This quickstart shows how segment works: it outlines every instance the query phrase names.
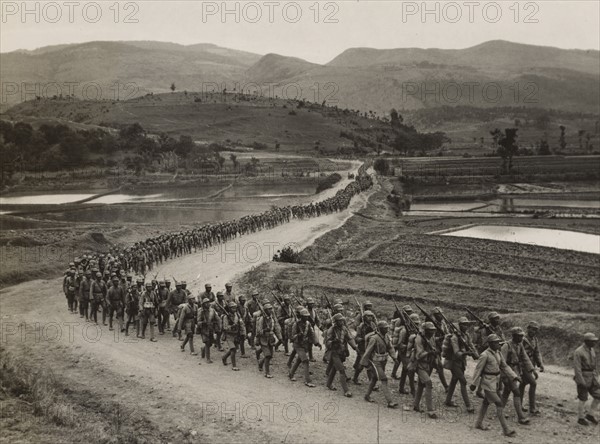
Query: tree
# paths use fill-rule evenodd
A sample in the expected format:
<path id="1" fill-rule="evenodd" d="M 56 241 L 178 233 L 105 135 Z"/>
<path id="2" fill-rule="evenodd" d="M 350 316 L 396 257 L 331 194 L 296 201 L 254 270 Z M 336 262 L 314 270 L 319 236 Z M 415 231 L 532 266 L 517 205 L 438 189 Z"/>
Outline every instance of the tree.
<path id="1" fill-rule="evenodd" d="M 403 121 L 403 117 L 395 110 L 397 109 L 392 109 L 390 113 L 391 121 L 391 125 L 393 129 L 397 129 L 401 128 Z"/>
<path id="2" fill-rule="evenodd" d="M 373 167 L 377 173 L 381 175 L 386 176 L 389 174 L 390 168 L 389 162 L 385 159 L 381 158 L 379 158 L 374 161 Z"/>
<path id="3" fill-rule="evenodd" d="M 172 83 L 170 87 L 170 88 L 173 93 L 176 89 L 175 83 Z"/>
<path id="4" fill-rule="evenodd" d="M 237 171 L 238 165 L 237 157 L 235 154 L 231 153 L 229 157 L 233 165 L 234 172 L 236 169 Z"/>
<path id="5" fill-rule="evenodd" d="M 498 128 L 490 132 L 498 147 L 496 152 L 503 158 L 502 169 L 504 173 L 509 173 L 512 169 L 512 161 L 513 157 L 518 151 L 518 146 L 516 141 L 518 129 L 516 128 L 506 128 L 503 134 Z"/>
<path id="6" fill-rule="evenodd" d="M 547 141 L 548 140 L 542 139 L 540 142 L 540 144 L 538 150 L 538 154 L 541 155 L 550 155 L 551 153 L 549 145 Z"/>
<path id="7" fill-rule="evenodd" d="M 563 151 L 565 150 L 567 144 L 565 134 L 566 128 L 563 124 L 559 126 L 561 133 L 559 138 L 559 142 L 560 150 Z"/>

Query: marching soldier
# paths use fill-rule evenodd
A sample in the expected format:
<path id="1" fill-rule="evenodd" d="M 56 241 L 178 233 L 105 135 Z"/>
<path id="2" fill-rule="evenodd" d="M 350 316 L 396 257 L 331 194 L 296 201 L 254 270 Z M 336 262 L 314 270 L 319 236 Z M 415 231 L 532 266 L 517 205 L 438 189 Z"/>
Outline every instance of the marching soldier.
<path id="1" fill-rule="evenodd" d="M 290 338 L 297 356 L 288 376 L 292 382 L 296 380 L 294 376 L 300 364 L 303 364 L 305 384 L 308 387 L 315 387 L 310 378 L 310 374 L 308 350 L 309 345 L 313 345 L 322 348 L 318 341 L 314 330 L 310 320 L 310 313 L 306 308 L 302 308 L 299 313 L 300 317 L 292 326 Z"/>
<path id="2" fill-rule="evenodd" d="M 105 284 L 102 280 L 102 275 L 99 271 L 96 274 L 96 280 L 92 281 L 90 289 L 91 312 L 90 315 L 91 319 L 93 319 L 96 324 L 98 323 L 97 316 L 97 311 L 99 307 L 101 308 L 107 294 L 107 289 Z M 106 314 L 104 310 L 102 310 L 104 321 L 106 317 Z"/>
<path id="3" fill-rule="evenodd" d="M 519 327 L 513 327 L 511 330 L 512 340 L 504 343 L 502 346 L 501 351 L 506 362 L 518 377 L 520 381 L 526 380 L 535 382 L 538 376 L 523 346 L 524 331 Z M 514 406 L 518 416 L 518 420 L 519 424 L 525 425 L 529 424 L 529 419 L 526 418 L 522 408 L 519 389 L 519 385 L 513 380 L 505 377 L 503 382 L 502 400 L 505 407 L 511 392 L 513 395 Z"/>
<path id="4" fill-rule="evenodd" d="M 109 313 L 108 312 L 109 322 L 109 330 L 113 331 L 113 316 L 116 315 L 117 321 L 119 325 L 119 330 L 123 329 L 122 328 L 125 299 L 125 293 L 123 288 L 119 284 L 119 278 L 115 276 L 112 279 L 112 287 L 109 288 L 107 294 L 107 298 Z"/>
<path id="5" fill-rule="evenodd" d="M 253 351 L 255 348 L 255 332 L 254 317 L 255 313 L 259 312 L 258 292 L 253 292 L 250 300 L 246 303 L 246 307 L 248 315 L 246 325 L 246 329 L 248 332 L 248 341 L 251 348 Z"/>
<path id="6" fill-rule="evenodd" d="M 174 290 L 170 293 L 166 303 L 166 307 L 170 314 L 174 315 L 175 326 L 172 332 L 174 338 L 178 333 L 181 339 L 181 331 L 178 330 L 178 325 L 179 325 L 177 316 L 180 306 L 186 302 L 187 297 L 189 294 L 184 290 L 182 286 L 182 282 L 176 282 L 176 286 Z"/>
<path id="7" fill-rule="evenodd" d="M 216 296 L 216 299 L 212 305 L 214 309 L 219 317 L 220 320 L 227 309 L 227 304 L 225 300 L 224 301 L 224 296 L 223 292 L 219 291 Z M 221 339 L 222 332 L 220 329 L 216 334 L 216 343 L 218 351 L 223 352 L 222 343 L 222 337 Z"/>
<path id="8" fill-rule="evenodd" d="M 408 337 L 406 326 L 403 323 L 400 313 L 394 313 L 397 317 L 395 325 L 392 326 L 392 343 L 397 352 L 397 360 L 394 365 L 392 371 L 392 379 L 398 379 L 397 372 L 401 363 L 403 366 L 403 372 L 408 363 L 407 358 L 403 352 L 406 350 L 406 343 L 401 344 L 400 337 L 403 332 L 405 333 L 403 340 L 407 341 Z M 411 305 L 405 305 L 402 310 L 410 316 L 413 312 Z M 402 386 L 402 390 L 399 392 L 405 394 L 409 393 Z M 405 365 L 403 358 L 407 360 Z"/>
<path id="9" fill-rule="evenodd" d="M 69 310 L 72 314 L 76 313 L 76 298 L 75 275 L 75 270 L 71 268 L 68 272 L 67 277 L 65 281 L 65 288 L 68 305 Z"/>
<path id="10" fill-rule="evenodd" d="M 446 323 L 444 318 L 442 309 L 439 307 L 434 307 L 432 314 L 437 323 L 440 328 L 435 330 L 435 343 L 437 348 L 438 354 L 438 358 L 435 364 L 435 369 L 444 388 L 447 393 L 448 389 L 448 384 L 445 377 L 444 369 L 442 361 L 440 358 L 442 349 L 442 344 L 444 339 L 449 333 L 449 329 Z"/>
<path id="11" fill-rule="evenodd" d="M 226 313 L 222 315 L 221 319 L 223 336 L 222 337 L 227 351 L 222 360 L 223 364 L 227 365 L 228 358 L 231 357 L 232 367 L 232 371 L 240 371 L 236 364 L 236 354 L 238 346 L 244 340 L 246 333 L 243 321 L 237 311 L 238 306 L 232 299 L 228 304 Z"/>
<path id="12" fill-rule="evenodd" d="M 465 377 L 466 361 L 467 356 L 471 356 L 475 360 L 479 359 L 479 355 L 475 350 L 471 337 L 468 333 L 468 329 L 471 323 L 466 317 L 461 317 L 458 322 L 458 326 L 460 334 L 456 333 L 451 335 L 450 346 L 444 361 L 444 367 L 450 370 L 452 374 L 451 382 L 450 382 L 446 397 L 445 405 L 449 407 L 456 407 L 457 405 L 452 400 L 456 384 L 460 383 L 461 394 L 468 413 L 474 413 L 474 409 L 468 395 L 467 386 L 467 382 Z"/>
<path id="13" fill-rule="evenodd" d="M 354 338 L 358 348 L 355 361 L 353 366 L 354 370 L 353 383 L 356 385 L 361 385 L 361 383 L 358 379 L 363 367 L 361 360 L 366 348 L 366 337 L 370 334 L 376 332 L 377 328 L 374 321 L 375 315 L 369 310 L 364 312 L 362 317 L 363 321 L 357 327 L 355 338 Z"/>
<path id="14" fill-rule="evenodd" d="M 370 301 L 366 301 L 363 305 L 363 310 L 356 315 L 353 321 L 353 325 L 357 328 L 363 321 L 363 313 L 367 311 L 371 311 L 372 312 L 373 305 Z"/>
<path id="15" fill-rule="evenodd" d="M 433 369 L 438 358 L 438 354 L 433 339 L 436 328 L 430 321 L 423 324 L 423 331 L 416 335 L 414 340 L 413 359 L 415 369 L 418 379 L 417 389 L 415 395 L 413 409 L 421 413 L 420 402 L 424 391 L 428 416 L 433 419 L 437 419 L 437 415 L 434 411 L 432 392 L 432 382 L 430 376 Z"/>
<path id="16" fill-rule="evenodd" d="M 479 328 L 477 332 L 478 336 L 479 351 L 480 353 L 487 348 L 487 337 L 491 334 L 495 334 L 500 337 L 501 341 L 505 342 L 505 338 L 502 330 L 500 324 L 500 316 L 497 312 L 493 311 L 488 314 L 488 324 Z"/>
<path id="17" fill-rule="evenodd" d="M 237 303 L 238 302 L 236 297 L 235 296 L 232 291 L 232 284 L 230 283 L 226 283 L 225 286 L 225 298 L 227 302 L 232 302 L 232 301 Z"/>
<path id="18" fill-rule="evenodd" d="M 92 274 L 91 270 L 86 270 L 83 278 L 80 283 L 79 290 L 79 295 L 78 299 L 79 305 L 80 318 L 84 318 L 84 315 L 87 322 L 89 320 L 88 313 L 88 308 L 90 289 L 91 288 Z"/>
<path id="19" fill-rule="evenodd" d="M 206 283 L 208 284 L 205 284 L 205 292 L 204 292 L 199 296 L 198 300 L 201 301 L 206 298 L 208 298 L 210 302 L 211 303 L 212 303 L 216 300 L 216 296 L 215 295 L 212 291 L 212 286 L 210 283 Z"/>
<path id="20" fill-rule="evenodd" d="M 538 367 L 540 372 L 544 372 L 544 366 L 538 342 L 537 333 L 539 329 L 539 324 L 533 320 L 527 327 L 527 334 L 523 340 L 523 345 L 528 356 L 533 365 Z M 529 409 L 530 415 L 539 415 L 540 411 L 537 409 L 536 400 L 536 391 L 537 383 L 535 379 L 523 378 L 523 379 L 519 388 L 521 399 L 521 401 L 524 401 L 525 388 L 529 384 Z M 525 413 L 527 409 L 523 407 L 522 409 Z"/>
<path id="21" fill-rule="evenodd" d="M 202 336 L 203 346 L 201 350 L 202 358 L 206 358 L 206 362 L 210 364 L 213 362 L 210 357 L 210 350 L 215 341 L 215 334 L 220 331 L 220 321 L 216 311 L 212 308 L 210 299 L 204 298 L 202 301 L 202 308 L 198 311 L 197 318 L 197 330 Z"/>
<path id="22" fill-rule="evenodd" d="M 309 320 L 313 329 L 317 333 L 315 327 L 319 328 L 321 323 L 319 318 L 318 313 L 315 308 L 315 300 L 312 298 L 307 298 L 306 303 L 306 308 L 310 315 Z M 309 362 L 316 362 L 313 356 L 313 344 L 309 344 L 308 352 L 309 354 Z"/>
<path id="23" fill-rule="evenodd" d="M 332 317 L 333 325 L 327 330 L 327 339 L 326 346 L 328 357 L 328 372 L 327 387 L 331 390 L 337 390 L 332 385 L 336 372 L 340 375 L 339 379 L 344 392 L 344 396 L 348 397 L 352 397 L 352 393 L 348 389 L 346 372 L 343 363 L 349 355 L 348 350 L 348 344 L 357 352 L 357 346 L 348 329 L 345 324 L 345 317 L 338 313 Z"/>
<path id="24" fill-rule="evenodd" d="M 393 408 L 397 407 L 398 403 L 393 401 L 388 385 L 385 369 L 388 355 L 396 362 L 395 352 L 388 334 L 389 327 L 387 321 L 379 321 L 377 325 L 377 330 L 368 336 L 367 345 L 361 360 L 361 365 L 368 370 L 370 382 L 364 399 L 369 402 L 375 402 L 369 397 L 375 387 L 378 380 L 382 385 L 382 390 L 387 401 L 388 408 Z"/>
<path id="25" fill-rule="evenodd" d="M 586 426 L 591 422 L 598 425 L 598 421 L 594 415 L 600 403 L 600 381 L 596 353 L 594 348 L 599 339 L 592 333 L 586 333 L 584 336 L 584 343 L 574 351 L 574 379 L 577 385 L 578 409 L 578 424 Z M 593 399 L 587 414 L 585 406 L 588 399 L 588 395 L 591 395 Z"/>
<path id="26" fill-rule="evenodd" d="M 406 394 L 405 385 L 405 379 L 407 378 L 409 382 L 410 393 L 414 398 L 416 391 L 415 385 L 416 363 L 413 358 L 413 354 L 415 342 L 418 333 L 411 332 L 406 329 L 401 333 L 400 340 L 406 342 L 403 353 L 406 357 L 407 366 L 403 366 L 400 380 L 399 389 L 399 394 Z M 412 313 L 409 318 L 418 329 L 421 323 L 418 313 Z M 404 333 L 405 337 L 402 336 Z"/>
<path id="27" fill-rule="evenodd" d="M 280 306 L 277 311 L 277 318 L 280 328 L 282 332 L 282 340 L 275 345 L 275 349 L 277 350 L 279 345 L 282 343 L 284 347 L 285 355 L 289 357 L 288 337 L 286 329 L 286 321 L 291 318 L 291 310 L 290 301 L 291 299 L 289 295 L 283 295 L 283 302 Z"/>
<path id="28" fill-rule="evenodd" d="M 158 305 L 157 312 L 158 310 L 157 320 L 159 332 L 160 335 L 164 335 L 167 324 L 169 320 L 169 312 L 167 308 L 167 304 L 169 296 L 169 292 L 166 286 L 165 281 L 159 281 L 159 284 L 156 296 L 157 296 Z"/>
<path id="29" fill-rule="evenodd" d="M 193 342 L 194 334 L 198 312 L 197 307 L 194 301 L 195 297 L 191 294 L 187 296 L 187 304 L 183 307 L 178 320 L 177 330 L 185 333 L 185 338 L 180 348 L 184 353 L 186 344 L 190 344 L 190 355 L 196 356 L 197 354 L 194 349 L 194 344 Z"/>
<path id="30" fill-rule="evenodd" d="M 477 416 L 475 423 L 475 428 L 482 430 L 489 430 L 489 426 L 483 425 L 483 421 L 486 415 L 489 404 L 493 402 L 496 406 L 497 417 L 502 427 L 504 435 L 511 437 L 517 433 L 509 428 L 504 413 L 504 406 L 498 392 L 501 375 L 506 378 L 512 381 L 518 381 L 519 378 L 506 362 L 500 350 L 501 346 L 501 338 L 495 334 L 490 334 L 485 341 L 488 347 L 480 354 L 473 377 L 473 382 L 469 388 L 473 391 L 483 391 L 484 398 Z"/>
<path id="31" fill-rule="evenodd" d="M 153 288 L 151 282 L 147 282 L 145 285 L 145 290 L 140 297 L 139 302 L 139 309 L 141 316 L 142 332 L 140 338 L 145 340 L 145 334 L 148 324 L 150 324 L 150 341 L 157 342 L 154 333 L 155 315 L 156 305 L 157 307 L 156 293 Z"/>
<path id="32" fill-rule="evenodd" d="M 137 333 L 136 337 L 140 338 L 139 305 L 139 300 L 141 295 L 143 291 L 144 279 L 139 276 L 136 280 L 136 285 L 129 288 L 126 295 L 126 304 L 127 320 L 125 328 L 125 335 L 128 336 L 129 327 L 131 324 L 135 324 Z"/>
<path id="33" fill-rule="evenodd" d="M 259 360 L 258 365 L 259 370 L 262 371 L 264 366 L 266 378 L 272 378 L 273 377 L 270 372 L 270 362 L 273 355 L 274 345 L 279 339 L 281 342 L 281 332 L 278 324 L 273 315 L 271 304 L 267 303 L 263 308 L 264 312 L 261 311 L 256 321 L 256 338 L 259 342 L 263 357 Z"/>
<path id="34" fill-rule="evenodd" d="M 238 299 L 237 309 L 238 311 L 238 315 L 241 321 L 244 325 L 244 336 L 240 338 L 240 344 L 239 342 L 240 352 L 240 358 L 247 358 L 245 351 L 245 343 L 249 332 L 247 331 L 249 320 L 248 322 L 249 315 L 248 317 L 248 312 L 246 306 L 246 299 L 244 295 L 240 295 Z"/>

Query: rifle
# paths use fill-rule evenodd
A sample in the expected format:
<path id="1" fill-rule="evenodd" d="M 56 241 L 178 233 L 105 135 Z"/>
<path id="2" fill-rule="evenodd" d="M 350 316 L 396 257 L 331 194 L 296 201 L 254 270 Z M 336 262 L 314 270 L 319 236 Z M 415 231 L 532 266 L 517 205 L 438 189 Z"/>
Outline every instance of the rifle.
<path id="1" fill-rule="evenodd" d="M 454 324 L 450 323 L 443 313 L 440 314 L 448 326 L 449 330 L 458 337 L 458 339 L 462 346 L 470 353 L 473 358 L 479 354 L 476 351 L 465 339 L 462 333 L 459 328 L 457 328 Z"/>
<path id="2" fill-rule="evenodd" d="M 434 317 L 427 313 L 417 302 L 413 300 L 413 302 L 418 309 L 422 312 L 425 317 L 426 321 L 432 322 L 437 330 L 443 334 L 445 334 L 445 333 L 440 323 L 436 321 Z"/>
<path id="3" fill-rule="evenodd" d="M 502 343 L 506 342 L 504 337 L 501 333 L 497 332 L 496 328 L 492 326 L 492 325 L 485 322 L 471 311 L 468 307 L 465 307 L 466 310 L 473 319 L 479 323 L 480 327 L 484 328 L 488 331 L 490 331 L 500 336 Z"/>
<path id="4" fill-rule="evenodd" d="M 229 320 L 231 324 L 234 324 L 234 319 L 232 319 L 230 313 L 216 300 L 213 302 L 222 310 Z"/>
<path id="5" fill-rule="evenodd" d="M 333 307 L 326 294 L 323 294 L 324 297 L 326 302 L 326 308 L 328 308 L 330 310 L 334 309 L 333 308 Z"/>

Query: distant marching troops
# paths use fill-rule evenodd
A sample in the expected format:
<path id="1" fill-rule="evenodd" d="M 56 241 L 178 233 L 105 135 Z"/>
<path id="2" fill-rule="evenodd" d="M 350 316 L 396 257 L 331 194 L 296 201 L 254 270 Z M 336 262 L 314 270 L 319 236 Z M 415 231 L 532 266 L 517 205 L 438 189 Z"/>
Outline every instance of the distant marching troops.
<path id="1" fill-rule="evenodd" d="M 137 338 L 144 339 L 149 329 L 150 341 L 156 342 L 155 325 L 160 336 L 169 331 L 180 340 L 180 351 L 197 355 L 193 337 L 200 334 L 202 359 L 211 364 L 211 347 L 223 352 L 222 363 L 239 372 L 238 349 L 242 358 L 247 358 L 246 349 L 254 350 L 258 368 L 269 379 L 274 377 L 272 362 L 281 345 L 287 358 L 288 378 L 294 382 L 300 368 L 305 386 L 314 387 L 310 363 L 314 362 L 313 347 L 324 348 L 323 360 L 326 364 L 324 380 L 327 389 L 336 390 L 335 381 L 337 374 L 344 397 L 352 397 L 348 382 L 360 385 L 361 370 L 366 370 L 368 384 L 364 399 L 373 403 L 372 392 L 380 388 L 390 409 L 397 407 L 386 373 L 387 362 L 392 362 L 392 379 L 399 379 L 398 395 L 413 395 L 412 408 L 421 413 L 421 399 L 425 398 L 425 413 L 432 419 L 436 418 L 431 374 L 435 370 L 446 392 L 444 402 L 446 407 L 458 407 L 452 397 L 458 386 L 467 413 L 475 413 L 467 387 L 483 398 L 475 419 L 475 427 L 482 430 L 490 429 L 484 422 L 489 405 L 494 403 L 498 420 L 505 435 L 512 436 L 517 433 L 508 426 L 504 410 L 511 393 L 519 424 L 527 425 L 532 417 L 540 414 L 536 400 L 538 372 L 545 372 L 537 335 L 541 326 L 535 322 L 528 323 L 526 332 L 519 327 L 512 328 L 507 336 L 502 330 L 499 313 L 491 312 L 484 321 L 470 311 L 455 324 L 449 321 L 441 308 L 435 306 L 431 314 L 415 303 L 425 318 L 424 323 L 411 305 L 396 306 L 390 321 L 378 319 L 372 303 L 366 300 L 355 318 L 345 316 L 346 309 L 340 299 L 317 308 L 314 299 L 284 294 L 272 294 L 274 301 L 263 298 L 255 290 L 247 297 L 229 283 L 215 295 L 210 284 L 206 284 L 205 291 L 195 296 L 187 288 L 186 282 L 173 279 L 176 288 L 171 288 L 171 280 L 146 279 L 144 275 L 158 262 L 234 238 L 239 234 L 277 225 L 290 217 L 306 217 L 338 207 L 353 194 L 369 187 L 364 171 L 353 184 L 351 191 L 319 205 L 306 208 L 276 209 L 262 215 L 156 238 L 137 245 L 131 249 L 105 255 L 87 255 L 72 262 L 64 277 L 63 288 L 69 311 L 91 322 L 99 323 L 98 312 L 102 314 L 101 323 L 129 335 L 130 326 L 135 328 Z M 578 423 L 582 425 L 597 424 L 596 414 L 600 400 L 600 384 L 595 346 L 599 340 L 593 333 L 585 333 L 582 344 L 574 353 L 575 380 L 578 400 Z M 466 383 L 467 357 L 477 361 L 471 384 Z M 345 361 L 350 357 L 350 347 L 356 352 L 351 376 L 346 373 Z M 450 383 L 446 381 L 444 370 L 451 372 Z M 478 324 L 473 338 L 469 332 L 474 324 Z M 135 279 L 126 272 L 142 273 Z M 526 393 L 529 399 L 527 407 L 522 404 Z"/>

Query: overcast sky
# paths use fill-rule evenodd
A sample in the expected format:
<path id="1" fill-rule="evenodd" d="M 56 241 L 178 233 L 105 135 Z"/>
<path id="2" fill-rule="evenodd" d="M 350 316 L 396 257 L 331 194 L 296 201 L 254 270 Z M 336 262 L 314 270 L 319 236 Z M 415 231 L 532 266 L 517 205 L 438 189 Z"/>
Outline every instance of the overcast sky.
<path id="1" fill-rule="evenodd" d="M 302 58 L 317 63 L 326 63 L 346 49 L 352 47 L 392 48 L 409 47 L 466 48 L 489 40 L 502 39 L 522 43 L 581 49 L 599 49 L 600 10 L 598 1 L 485 1 L 427 2 L 428 15 L 423 16 L 422 2 L 390 1 L 322 1 L 315 7 L 315 0 L 291 2 L 283 1 L 227 2 L 227 8 L 234 12 L 222 17 L 222 2 L 184 1 L 151 1 L 119 2 L 119 8 L 114 8 L 115 1 L 74 1 L 71 7 L 68 1 L 44 2 L 25 2 L 30 12 L 23 16 L 22 1 L 1 1 L 0 48 L 2 52 L 36 48 L 49 45 L 97 40 L 153 40 L 174 42 L 183 44 L 210 43 L 260 54 L 275 53 Z"/>

